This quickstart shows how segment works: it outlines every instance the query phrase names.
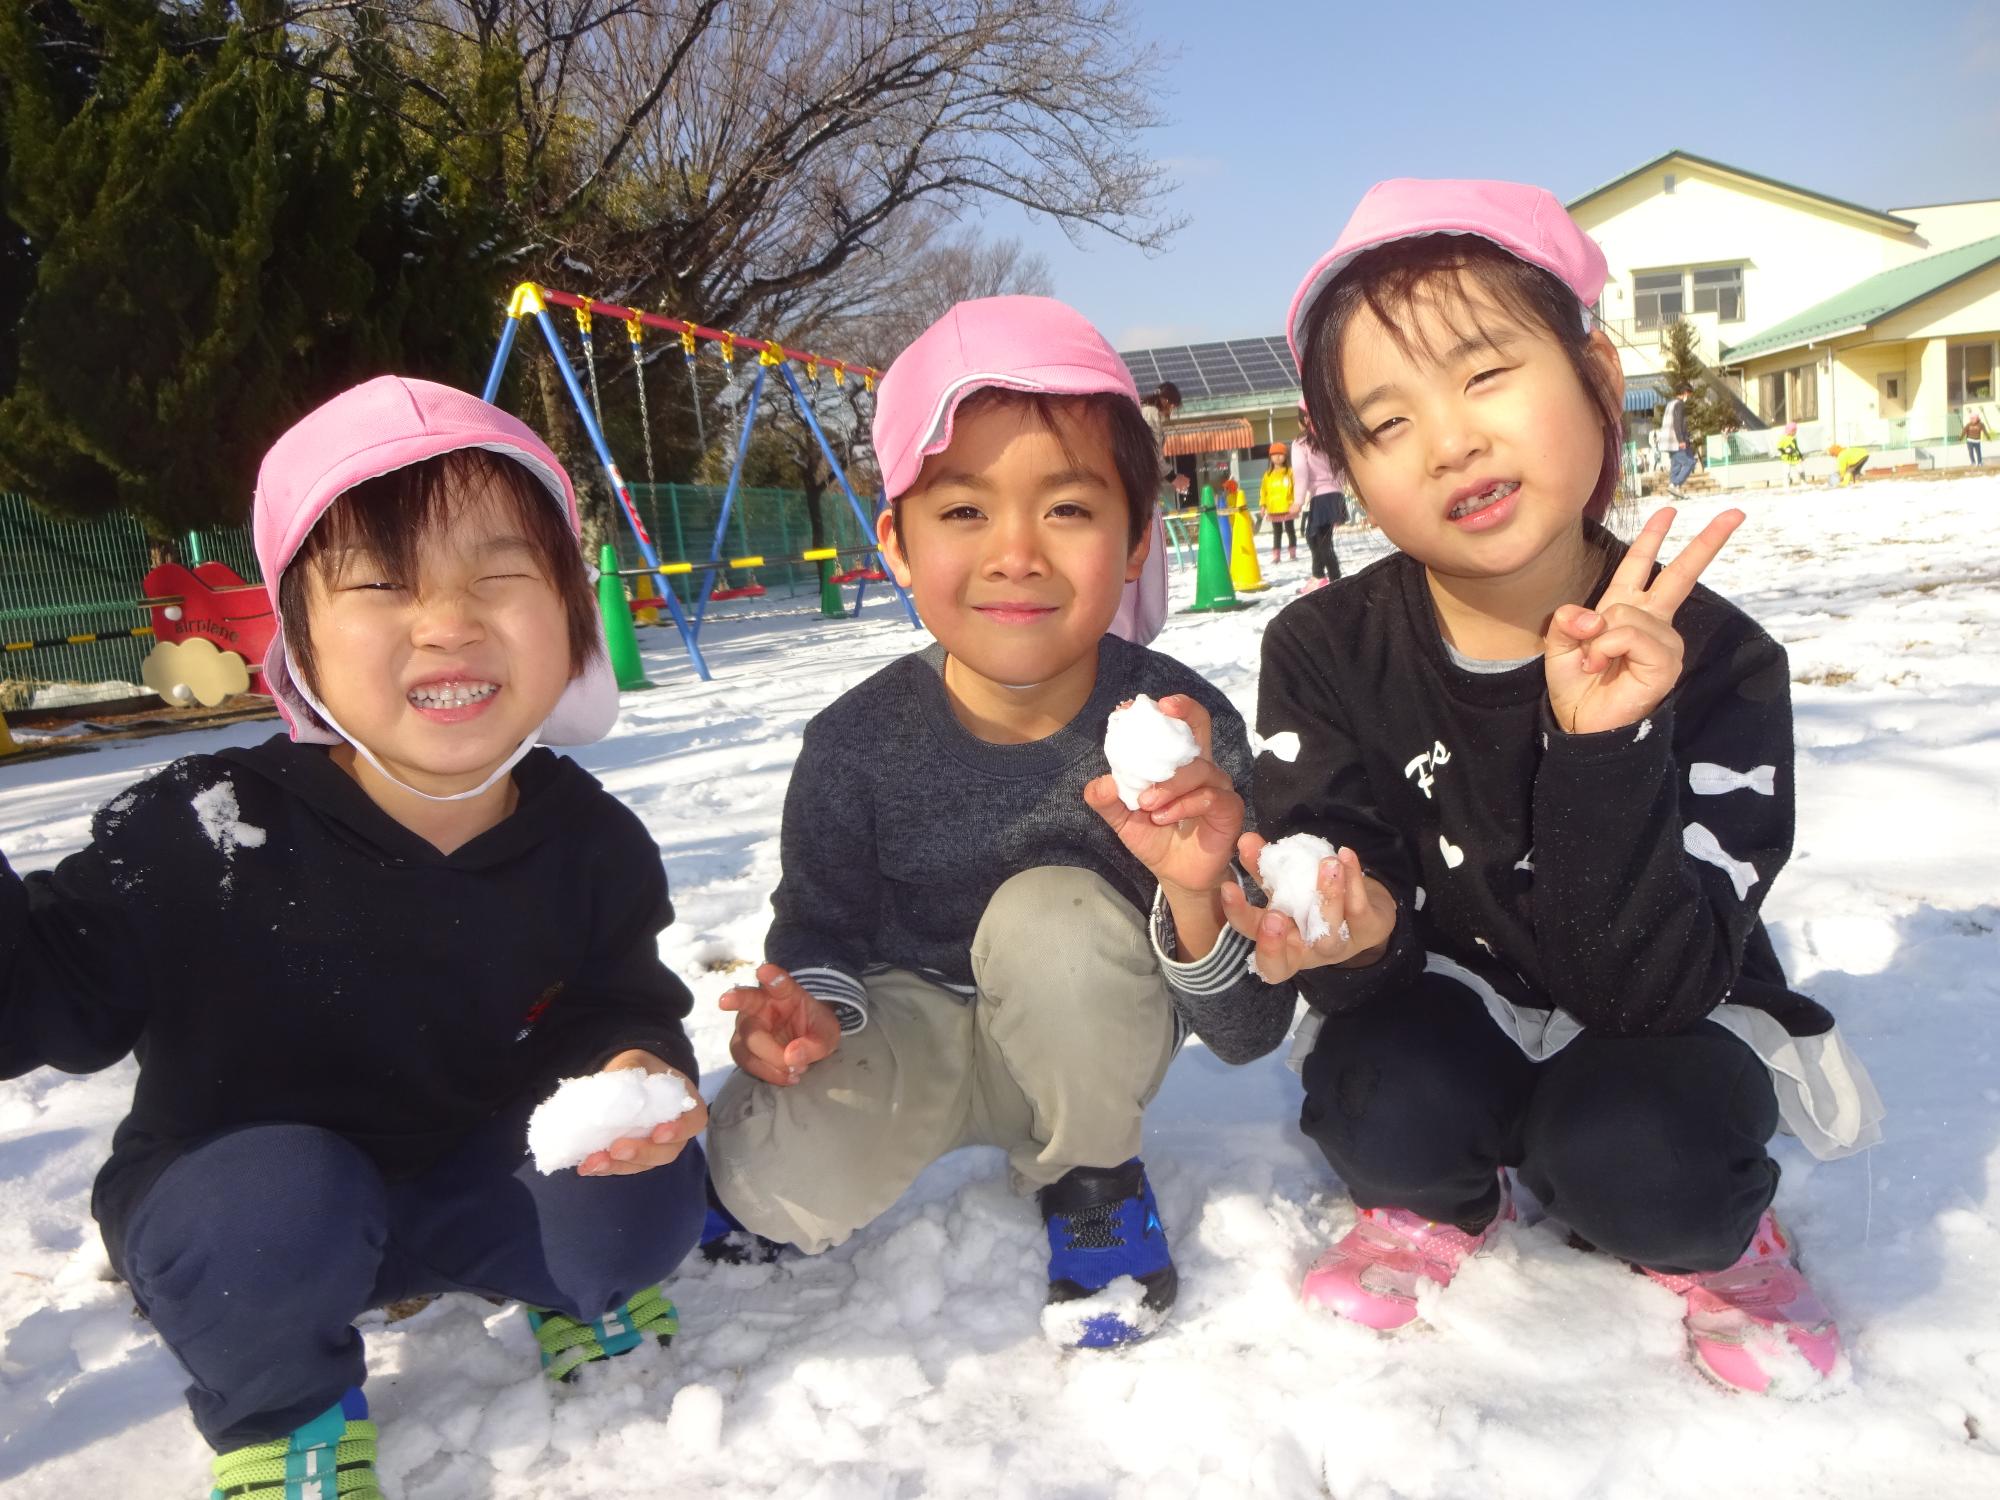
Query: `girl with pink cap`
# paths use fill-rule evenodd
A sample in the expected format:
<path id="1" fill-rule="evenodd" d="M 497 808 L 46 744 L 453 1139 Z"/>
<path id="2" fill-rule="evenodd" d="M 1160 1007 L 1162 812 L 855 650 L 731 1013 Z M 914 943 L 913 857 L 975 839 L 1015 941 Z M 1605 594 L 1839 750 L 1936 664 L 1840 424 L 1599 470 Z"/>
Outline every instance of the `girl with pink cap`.
<path id="1" fill-rule="evenodd" d="M 1309 945 L 1289 918 L 1222 894 L 1262 973 L 1293 978 L 1312 1010 L 1297 1047 L 1305 1089 L 1300 1125 L 1353 1193 L 1359 1221 L 1306 1275 L 1305 1300 L 1381 1330 L 1417 1319 L 1421 1287 L 1446 1285 L 1513 1215 L 1517 1183 L 1582 1239 L 1683 1295 L 1689 1346 L 1701 1369 L 1740 1389 L 1799 1393 L 1836 1372 L 1840 1337 L 1770 1210 L 1780 1171 L 1766 1144 L 1781 1125 L 1822 1158 L 1852 1152 L 1878 1139 L 1879 1100 L 1824 1008 L 1789 988 L 1758 910 L 1792 847 L 1794 795 L 1786 657 L 1756 623 L 1698 581 L 1744 516 L 1725 511 L 1663 568 L 1655 564 L 1674 514 L 1661 510 L 1628 546 L 1603 527 L 1619 477 L 1623 382 L 1617 353 L 1591 317 L 1605 280 L 1604 256 L 1548 192 L 1508 183 L 1396 180 L 1375 186 L 1294 296 L 1288 329 L 1314 429 L 1398 554 L 1289 606 L 1265 632 L 1258 716 L 1262 736 L 1298 735 L 1297 760 L 1259 759 L 1253 804 L 1268 836 L 1313 833 L 1338 846 L 1320 868 L 1320 901 L 1330 934 Z M 1264 845 L 1252 834 L 1242 852 L 1254 870 Z"/>
<path id="2" fill-rule="evenodd" d="M 262 465 L 253 513 L 257 551 L 279 626 L 264 668 L 289 734 L 177 762 L 100 810 L 89 847 L 24 882 L 0 863 L 0 1077 L 47 1065 L 79 1073 L 140 1056 L 134 1099 L 92 1198 L 112 1263 L 187 1372 L 195 1425 L 218 1451 L 215 1494 L 234 1500 L 289 1500 L 310 1493 L 376 1494 L 358 1313 L 413 1294 L 463 1289 L 524 1301 L 552 1376 L 674 1331 L 674 1310 L 655 1285 L 694 1245 L 705 1214 L 701 1108 L 547 1177 L 525 1159 L 526 1116 L 567 1075 L 629 1068 L 699 1078 L 683 1023 L 691 997 L 657 959 L 657 934 L 673 917 L 656 845 L 637 819 L 574 762 L 539 747 L 601 738 L 618 707 L 577 539 L 576 498 L 556 456 L 520 422 L 468 394 L 423 381 L 380 377 L 332 399 L 279 438 Z"/>

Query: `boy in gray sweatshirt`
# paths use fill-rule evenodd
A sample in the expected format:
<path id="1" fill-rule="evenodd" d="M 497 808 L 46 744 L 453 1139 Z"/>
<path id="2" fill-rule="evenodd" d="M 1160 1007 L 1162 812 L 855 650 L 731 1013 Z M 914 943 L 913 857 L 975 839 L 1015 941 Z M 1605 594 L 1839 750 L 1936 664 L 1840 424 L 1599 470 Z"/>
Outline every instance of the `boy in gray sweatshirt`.
<path id="1" fill-rule="evenodd" d="M 1219 897 L 1242 829 L 1252 760 L 1242 720 L 1215 688 L 1176 661 L 1106 632 L 1147 563 L 1156 456 L 1129 372 L 1100 334 L 1072 310 L 1049 299 L 1009 297 L 960 304 L 912 344 L 885 375 L 873 431 L 890 503 L 880 523 L 884 553 L 937 642 L 867 679 L 811 721 L 786 799 L 775 915 L 757 985 L 729 992 L 736 1071 L 715 1102 L 709 1138 L 714 1191 L 741 1226 L 812 1253 L 839 1243 L 891 1206 L 927 1164 L 961 1145 L 1005 1148 L 1017 1190 L 1037 1193 L 1051 1244 L 1045 1331 L 1060 1344 L 1108 1348 L 1157 1329 L 1175 1299 L 1176 1275 L 1139 1150 L 1143 1111 L 1190 1031 L 1226 1062 L 1245 1062 L 1274 1049 L 1291 1024 L 1295 994 L 1249 972 L 1249 943 L 1224 922 Z M 1108 773 L 1102 742 L 1110 712 L 1143 692 L 1191 728 L 1203 754 L 1125 808 Z"/>

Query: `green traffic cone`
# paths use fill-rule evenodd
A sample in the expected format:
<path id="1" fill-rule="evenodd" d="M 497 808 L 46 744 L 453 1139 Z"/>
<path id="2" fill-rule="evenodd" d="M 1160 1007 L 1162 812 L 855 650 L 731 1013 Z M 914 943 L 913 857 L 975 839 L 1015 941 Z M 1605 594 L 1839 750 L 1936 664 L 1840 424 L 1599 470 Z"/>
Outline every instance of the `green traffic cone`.
<path id="1" fill-rule="evenodd" d="M 823 619 L 843 619 L 848 616 L 840 584 L 833 582 L 835 563 L 829 560 L 823 560 L 818 564 L 820 580 L 820 608 Z"/>
<path id="2" fill-rule="evenodd" d="M 1204 612 L 1235 609 L 1238 603 L 1231 583 L 1227 556 L 1215 508 L 1213 487 L 1204 485 L 1201 497 L 1201 512 L 1198 525 L 1196 597 L 1190 612 Z"/>
<path id="3" fill-rule="evenodd" d="M 598 593 L 609 660 L 619 691 L 632 691 L 653 687 L 644 674 L 631 613 L 618 571 L 618 558 L 614 547 L 607 542 L 600 547 Z"/>

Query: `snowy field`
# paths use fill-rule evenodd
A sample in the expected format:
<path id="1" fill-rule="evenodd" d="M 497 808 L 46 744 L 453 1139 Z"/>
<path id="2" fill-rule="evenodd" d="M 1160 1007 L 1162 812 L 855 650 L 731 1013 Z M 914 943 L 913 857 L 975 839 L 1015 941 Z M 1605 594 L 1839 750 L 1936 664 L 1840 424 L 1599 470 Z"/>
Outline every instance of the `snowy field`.
<path id="1" fill-rule="evenodd" d="M 1852 1381 L 1812 1403 L 1787 1406 L 1713 1389 L 1683 1360 L 1678 1299 L 1610 1260 L 1569 1249 L 1557 1226 L 1511 1227 L 1429 1311 L 1434 1327 L 1390 1339 L 1301 1310 L 1293 1289 L 1315 1253 L 1352 1223 L 1353 1206 L 1294 1127 L 1298 1087 L 1277 1056 L 1234 1071 L 1190 1048 L 1148 1116 L 1146 1154 L 1183 1275 L 1180 1306 L 1160 1337 L 1124 1354 L 1059 1354 L 1038 1336 L 1045 1245 L 1032 1205 L 1009 1195 L 999 1152 L 966 1151 L 938 1163 L 891 1213 L 835 1253 L 764 1268 L 690 1268 L 672 1284 L 684 1335 L 555 1392 L 539 1376 L 522 1313 L 456 1297 L 370 1333 L 370 1383 L 388 1492 L 407 1500 L 554 1495 L 1099 1496 L 1571 1497 L 2000 1496 L 2000 610 L 2000 478 L 1750 497 L 1751 520 L 1708 577 L 1762 620 L 1791 652 L 1798 734 L 1799 847 L 1765 908 L 1794 981 L 1833 1007 L 1886 1097 L 1888 1142 L 1864 1157 L 1821 1166 L 1784 1140 L 1778 1205 L 1849 1342 Z M 207 1454 L 181 1412 L 179 1372 L 108 1275 L 86 1198 L 133 1079 L 129 1065 L 85 1080 L 43 1073 L 0 1086 L 0 1490 L 13 1500 L 112 1494 L 131 1500 L 197 1494 Z M 700 1000 L 694 1031 L 711 1098 L 726 1066 L 726 1026 L 712 999 L 761 951 L 785 780 L 810 714 L 921 638 L 879 601 L 861 624 L 826 622 L 776 593 L 711 629 L 712 684 L 698 683 L 665 630 L 644 633 L 655 691 L 628 696 L 617 736 L 580 756 L 657 834 L 680 913 L 662 948 Z M 86 838 L 90 810 L 177 755 L 261 739 L 272 726 L 247 724 L 0 769 L 0 846 L 21 869 L 49 866 Z M 1277 589 L 1234 616 L 1175 616 L 1159 642 L 1252 710 L 1259 632 L 1304 576 L 1304 562 L 1280 567 Z M 1380 546 L 1345 536 L 1349 566 Z"/>

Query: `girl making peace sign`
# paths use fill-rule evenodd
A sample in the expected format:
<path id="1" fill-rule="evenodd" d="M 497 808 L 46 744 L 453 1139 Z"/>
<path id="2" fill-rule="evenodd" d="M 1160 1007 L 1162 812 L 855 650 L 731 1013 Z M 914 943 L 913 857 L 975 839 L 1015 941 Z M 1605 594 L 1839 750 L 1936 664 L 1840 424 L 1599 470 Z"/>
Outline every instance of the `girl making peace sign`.
<path id="1" fill-rule="evenodd" d="M 1697 582 L 1744 516 L 1727 511 L 1656 572 L 1674 512 L 1658 512 L 1628 549 L 1601 525 L 1619 477 L 1622 380 L 1618 355 L 1589 315 L 1605 281 L 1605 258 L 1546 191 L 1506 183 L 1393 181 L 1376 186 L 1295 296 L 1288 329 L 1314 426 L 1398 554 L 1288 607 L 1265 634 L 1258 731 L 1300 735 L 1296 760 L 1258 759 L 1257 822 L 1272 838 L 1309 831 L 1340 846 L 1320 872 L 1330 935 L 1309 946 L 1289 919 L 1223 893 L 1266 978 L 1295 977 L 1317 1023 L 1302 1032 L 1303 1128 L 1350 1188 L 1361 1219 L 1306 1275 L 1305 1298 L 1378 1329 L 1414 1320 L 1420 1282 L 1447 1284 L 1512 1208 L 1510 1171 L 1575 1234 L 1686 1295 L 1689 1342 L 1699 1366 L 1727 1385 L 1784 1392 L 1814 1387 L 1837 1368 L 1840 1337 L 1769 1211 L 1780 1171 L 1765 1146 L 1781 1121 L 1819 1156 L 1844 1155 L 1876 1140 L 1880 1103 L 1822 1007 L 1789 989 L 1758 912 L 1793 843 L 1792 734 L 1785 653 L 1753 620 Z M 1263 842 L 1251 835 L 1241 849 L 1254 872 Z"/>

